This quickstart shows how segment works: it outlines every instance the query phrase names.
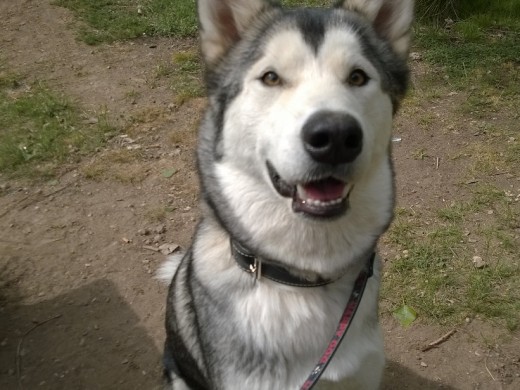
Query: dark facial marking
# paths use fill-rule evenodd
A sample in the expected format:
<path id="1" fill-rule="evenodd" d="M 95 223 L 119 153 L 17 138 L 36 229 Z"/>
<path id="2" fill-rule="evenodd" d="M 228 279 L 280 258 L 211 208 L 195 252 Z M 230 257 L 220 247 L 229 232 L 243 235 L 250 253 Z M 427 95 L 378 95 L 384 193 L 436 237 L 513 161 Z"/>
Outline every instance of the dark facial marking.
<path id="1" fill-rule="evenodd" d="M 307 9 L 306 11 L 298 10 L 293 11 L 297 27 L 301 32 L 306 43 L 317 53 L 324 39 L 325 33 L 325 23 L 324 14 L 326 10 Z"/>

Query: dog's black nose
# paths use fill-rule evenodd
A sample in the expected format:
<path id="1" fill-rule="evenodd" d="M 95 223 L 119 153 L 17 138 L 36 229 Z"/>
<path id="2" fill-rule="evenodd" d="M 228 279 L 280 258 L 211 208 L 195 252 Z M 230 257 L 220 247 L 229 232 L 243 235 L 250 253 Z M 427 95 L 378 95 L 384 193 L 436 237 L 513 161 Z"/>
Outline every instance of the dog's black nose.
<path id="1" fill-rule="evenodd" d="M 363 135 L 360 125 L 356 119 L 350 115 L 341 112 L 327 111 L 319 111 L 311 116 L 304 125 L 302 131 L 302 137 L 305 149 L 314 160 L 318 162 L 334 165 L 352 162 L 360 153 L 362 149 Z"/>

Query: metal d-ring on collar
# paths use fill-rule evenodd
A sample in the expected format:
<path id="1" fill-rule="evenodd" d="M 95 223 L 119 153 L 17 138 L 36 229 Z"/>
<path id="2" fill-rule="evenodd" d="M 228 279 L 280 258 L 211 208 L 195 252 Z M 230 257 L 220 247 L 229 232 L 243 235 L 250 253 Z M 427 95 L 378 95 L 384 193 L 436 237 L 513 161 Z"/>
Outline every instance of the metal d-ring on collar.
<path id="1" fill-rule="evenodd" d="M 337 328 L 326 349 L 321 358 L 305 382 L 299 390 L 311 390 L 316 384 L 325 370 L 344 338 L 352 322 L 360 303 L 369 278 L 373 275 L 373 270 L 376 252 L 373 252 L 365 265 L 360 272 L 354 284 L 352 291 Z M 234 258 L 238 265 L 245 271 L 255 275 L 255 280 L 265 277 L 279 283 L 299 287 L 317 287 L 332 283 L 337 279 L 320 279 L 316 282 L 312 282 L 295 276 L 291 274 L 285 269 L 279 266 L 272 264 L 264 264 L 251 253 L 241 246 L 238 242 L 231 240 L 231 250 Z"/>

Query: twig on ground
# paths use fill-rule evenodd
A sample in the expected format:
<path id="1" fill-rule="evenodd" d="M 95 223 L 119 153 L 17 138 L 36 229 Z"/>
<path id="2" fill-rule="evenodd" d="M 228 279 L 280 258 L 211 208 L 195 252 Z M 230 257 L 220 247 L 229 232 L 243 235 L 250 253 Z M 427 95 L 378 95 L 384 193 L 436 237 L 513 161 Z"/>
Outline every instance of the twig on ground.
<path id="1" fill-rule="evenodd" d="M 37 323 L 31 328 L 23 334 L 18 344 L 16 354 L 16 367 L 18 383 L 19 388 L 23 390 L 23 386 L 21 381 L 22 375 L 22 364 L 21 353 L 24 340 L 29 334 L 39 327 L 44 325 L 52 321 L 62 317 L 63 315 L 59 314 L 46 320 L 42 322 Z"/>
<path id="2" fill-rule="evenodd" d="M 156 252 L 160 252 L 160 249 L 152 246 L 143 246 L 142 248 L 146 250 L 148 250 Z"/>
<path id="3" fill-rule="evenodd" d="M 495 377 L 492 374 L 489 369 L 487 365 L 487 359 L 488 359 L 486 356 L 485 363 L 485 367 L 488 373 L 494 382 L 495 381 L 496 381 Z"/>
<path id="4" fill-rule="evenodd" d="M 438 156 L 436 159 L 436 169 L 439 169 L 440 162 L 440 158 Z"/>
<path id="5" fill-rule="evenodd" d="M 507 171 L 503 171 L 505 172 L 500 172 L 492 173 L 491 176 L 498 176 L 511 174 L 511 172 Z"/>
<path id="6" fill-rule="evenodd" d="M 445 342 L 455 333 L 456 333 L 456 329 L 454 329 L 444 335 L 440 338 L 428 344 L 426 347 L 422 348 L 422 352 L 426 352 L 436 347 Z"/>

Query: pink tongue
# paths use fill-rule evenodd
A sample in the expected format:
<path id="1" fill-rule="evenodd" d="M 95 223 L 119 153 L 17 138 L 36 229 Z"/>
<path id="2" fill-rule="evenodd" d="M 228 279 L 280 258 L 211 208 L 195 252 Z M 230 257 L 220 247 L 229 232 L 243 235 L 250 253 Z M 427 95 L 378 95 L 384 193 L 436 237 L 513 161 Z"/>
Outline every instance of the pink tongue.
<path id="1" fill-rule="evenodd" d="M 331 178 L 312 183 L 302 186 L 308 199 L 317 200 L 324 202 L 335 200 L 342 198 L 346 184 L 338 180 Z"/>

